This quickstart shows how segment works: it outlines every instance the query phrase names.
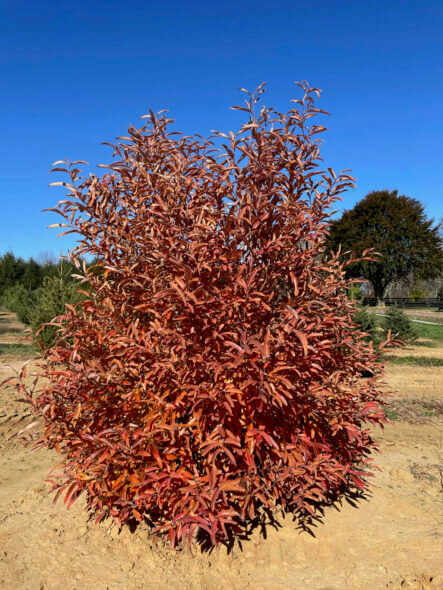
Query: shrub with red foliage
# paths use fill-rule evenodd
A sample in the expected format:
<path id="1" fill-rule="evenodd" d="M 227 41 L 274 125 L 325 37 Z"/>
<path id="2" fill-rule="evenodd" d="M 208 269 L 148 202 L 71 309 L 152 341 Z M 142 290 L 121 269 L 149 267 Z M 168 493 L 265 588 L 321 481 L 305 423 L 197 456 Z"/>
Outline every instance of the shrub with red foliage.
<path id="1" fill-rule="evenodd" d="M 385 422 L 378 358 L 351 320 L 355 305 L 346 298 L 345 266 L 336 255 L 323 255 L 332 203 L 354 182 L 350 175 L 321 169 L 318 134 L 325 129 L 308 121 L 320 112 L 313 100 L 318 91 L 302 83 L 303 98 L 285 115 L 257 105 L 265 86 L 248 95 L 244 108 L 247 120 L 236 134 L 216 133 L 207 140 L 168 132 L 171 121 L 163 114 L 149 114 L 147 127 L 134 128 L 114 146 L 114 159 L 104 176 L 81 177 L 77 162 L 53 169 L 69 173 L 70 183 L 61 183 L 72 195 L 55 209 L 81 238 L 72 259 L 91 254 L 100 261 L 93 267 L 78 270 L 87 287 L 84 300 L 65 309 L 56 346 L 46 350 L 41 366 L 43 385 L 28 389 L 22 380 L 20 387 L 44 423 L 44 433 L 37 445 L 54 448 L 63 455 L 63 477 L 52 479 L 55 491 L 70 505 L 83 491 L 98 520 L 110 516 L 120 525 L 134 518 L 147 521 L 154 531 L 168 534 L 172 544 L 191 540 L 199 529 L 214 544 L 241 533 L 247 521 L 273 508 L 313 513 L 317 504 L 350 490 L 365 489 L 374 442 L 367 424 Z M 374 377 L 362 380 L 362 370 Z"/>

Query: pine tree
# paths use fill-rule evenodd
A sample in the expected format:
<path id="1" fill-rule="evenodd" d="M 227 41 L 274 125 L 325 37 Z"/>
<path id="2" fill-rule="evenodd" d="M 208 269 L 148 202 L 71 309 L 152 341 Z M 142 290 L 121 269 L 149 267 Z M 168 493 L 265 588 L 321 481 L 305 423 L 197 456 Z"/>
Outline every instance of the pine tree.
<path id="1" fill-rule="evenodd" d="M 27 288 L 33 290 L 41 286 L 42 282 L 42 270 L 40 265 L 31 257 L 26 264 L 25 270 L 22 278 L 21 283 Z"/>
<path id="2" fill-rule="evenodd" d="M 44 277 L 43 285 L 39 291 L 39 296 L 38 300 L 29 313 L 31 327 L 36 339 L 43 348 L 47 348 L 53 345 L 57 338 L 58 327 L 54 325 L 45 325 L 52 321 L 59 316 L 64 314 L 66 304 L 72 304 L 78 302 L 83 296 L 78 292 L 79 286 L 78 282 L 71 277 L 72 266 L 61 260 L 57 275 Z"/>
<path id="3" fill-rule="evenodd" d="M 393 306 L 388 308 L 386 316 L 383 320 L 382 325 L 385 334 L 387 334 L 390 329 L 392 337 L 398 340 L 406 342 L 411 342 L 417 339 L 418 335 L 417 331 L 408 317 L 403 310 L 396 306 Z"/>
<path id="4" fill-rule="evenodd" d="M 0 304 L 5 308 L 12 312 L 16 313 L 19 321 L 26 324 L 29 324 L 30 320 L 29 314 L 38 297 L 38 289 L 33 291 L 24 287 L 23 285 L 16 284 L 6 289 L 0 299 Z"/>
<path id="5" fill-rule="evenodd" d="M 366 308 L 361 308 L 354 314 L 353 319 L 354 323 L 359 327 L 360 331 L 367 334 L 364 339 L 367 341 L 372 341 L 375 347 L 377 348 L 381 341 L 380 332 L 379 334 L 377 318 L 374 313 L 369 313 Z"/>

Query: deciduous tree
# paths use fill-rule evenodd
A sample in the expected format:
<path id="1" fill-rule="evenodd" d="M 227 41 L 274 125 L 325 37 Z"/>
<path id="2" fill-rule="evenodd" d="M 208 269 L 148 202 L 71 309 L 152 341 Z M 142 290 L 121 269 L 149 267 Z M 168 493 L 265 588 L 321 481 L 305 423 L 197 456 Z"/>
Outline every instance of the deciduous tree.
<path id="1" fill-rule="evenodd" d="M 370 248 L 381 254 L 377 261 L 360 261 L 348 266 L 346 276 L 368 280 L 373 286 L 375 296 L 381 302 L 388 285 L 393 281 L 407 277 L 412 272 L 418 278 L 432 278 L 440 275 L 443 263 L 442 242 L 438 229 L 433 220 L 427 219 L 423 206 L 418 200 L 402 195 L 395 191 L 382 190 L 371 192 L 352 209 L 344 212 L 341 218 L 332 223 L 327 249 L 337 250 L 340 246 L 342 252 L 350 251 L 358 255 Z"/>

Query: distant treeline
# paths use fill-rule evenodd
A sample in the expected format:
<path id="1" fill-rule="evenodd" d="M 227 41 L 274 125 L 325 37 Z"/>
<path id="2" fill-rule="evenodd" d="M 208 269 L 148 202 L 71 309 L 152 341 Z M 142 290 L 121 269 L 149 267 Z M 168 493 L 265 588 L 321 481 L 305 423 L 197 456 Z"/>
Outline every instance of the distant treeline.
<path id="1" fill-rule="evenodd" d="M 32 257 L 26 260 L 20 257 L 16 257 L 12 252 L 8 252 L 0 257 L 0 297 L 2 297 L 6 291 L 12 287 L 19 285 L 31 291 L 37 289 L 43 285 L 45 277 L 55 277 L 59 271 L 60 261 L 50 259 L 46 262 L 38 262 Z M 64 261 L 63 263 L 67 272 L 70 270 L 71 274 L 75 272 L 75 268 L 71 263 Z"/>
<path id="2" fill-rule="evenodd" d="M 38 262 L 33 258 L 26 260 L 8 252 L 0 257 L 0 306 L 16 313 L 19 321 L 29 324 L 36 339 L 44 348 L 50 346 L 55 342 L 57 328 L 52 326 L 46 326 L 39 332 L 42 326 L 64 312 L 66 303 L 74 303 L 80 300 L 82 295 L 77 292 L 80 287 L 78 281 L 71 275 L 79 272 L 72 263 L 63 259 Z"/>

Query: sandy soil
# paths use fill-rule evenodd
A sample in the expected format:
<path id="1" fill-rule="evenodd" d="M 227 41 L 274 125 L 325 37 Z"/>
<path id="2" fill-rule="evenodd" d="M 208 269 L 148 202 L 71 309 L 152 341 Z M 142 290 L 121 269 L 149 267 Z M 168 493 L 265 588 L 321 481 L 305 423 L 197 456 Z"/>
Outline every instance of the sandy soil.
<path id="1" fill-rule="evenodd" d="M 228 551 L 224 548 L 210 552 L 173 552 L 149 539 L 146 529 L 139 527 L 134 533 L 125 528 L 119 533 L 107 523 L 96 526 L 89 520 L 80 500 L 68 512 L 61 502 L 54 505 L 43 481 L 45 473 L 57 462 L 57 455 L 43 450 L 32 454 L 17 443 L 13 435 L 32 419 L 27 406 L 14 400 L 15 391 L 7 385 L 0 389 L 0 588 L 33 590 L 136 589 L 162 590 L 166 588 L 197 590 L 213 590 L 218 589 L 311 590 L 435 590 L 443 588 L 443 573 L 441 532 L 442 500 L 440 387 L 443 369 L 394 365 L 388 368 L 388 384 L 399 391 L 393 402 L 409 410 L 377 436 L 383 453 L 375 459 L 381 470 L 374 479 L 373 494 L 353 505 L 346 503 L 326 508 L 323 517 L 305 530 L 289 518 L 278 517 L 279 527 L 268 527 L 264 537 L 257 529 L 250 539 Z M 17 341 L 18 332 L 8 329 L 21 327 L 9 314 L 0 317 L 0 343 Z M 18 368 L 24 360 L 0 357 L 0 365 L 7 362 Z M 427 356 L 436 356 L 437 349 L 414 348 L 410 355 L 428 350 Z M 0 369 L 0 381 L 11 369 Z"/>

